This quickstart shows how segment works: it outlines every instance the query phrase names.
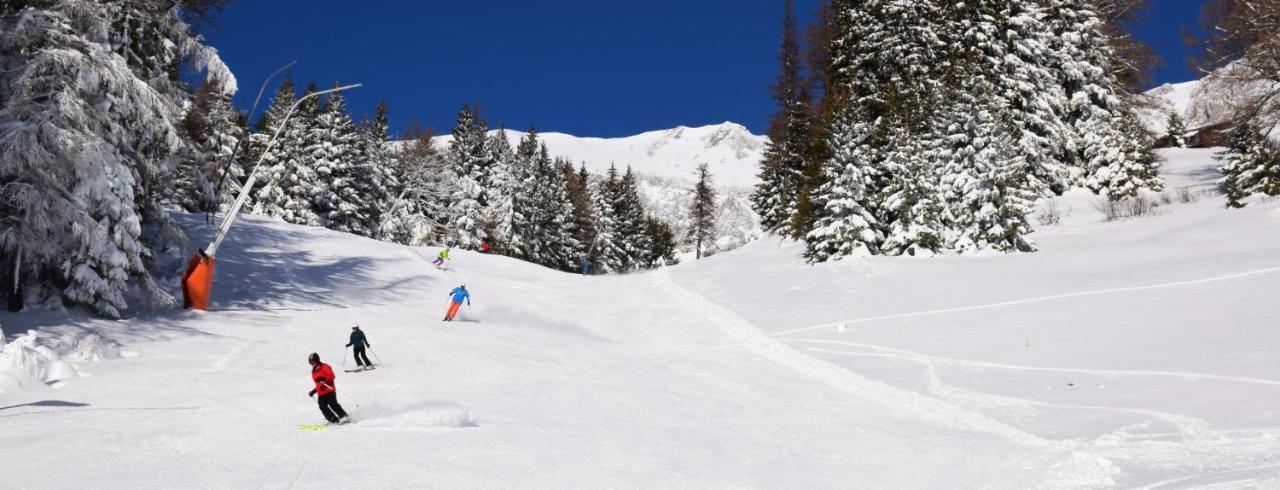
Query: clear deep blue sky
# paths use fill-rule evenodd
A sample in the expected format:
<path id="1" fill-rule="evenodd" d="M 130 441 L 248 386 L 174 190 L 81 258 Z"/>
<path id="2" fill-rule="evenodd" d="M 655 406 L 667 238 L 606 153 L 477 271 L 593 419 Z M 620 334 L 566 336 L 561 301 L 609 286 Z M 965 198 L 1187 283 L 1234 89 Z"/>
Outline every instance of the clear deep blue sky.
<path id="1" fill-rule="evenodd" d="M 602 137 L 621 136 L 649 130 L 735 121 L 761 134 L 774 107 L 767 90 L 776 74 L 782 0 L 658 0 L 623 2 L 592 0 L 491 0 L 469 1 L 405 0 L 237 0 L 218 19 L 218 28 L 205 33 L 241 81 L 236 103 L 247 110 L 265 76 L 292 58 L 300 61 L 292 72 L 300 86 L 310 79 L 329 86 L 335 81 L 366 84 L 349 94 L 350 108 L 357 116 L 371 112 L 379 99 L 388 101 L 394 131 L 415 118 L 446 133 L 462 102 L 479 103 L 490 123 L 521 129 L 533 124 L 541 130 Z M 1138 28 L 1138 36 L 1154 44 L 1167 61 L 1156 77 L 1157 83 L 1186 81 L 1195 77 L 1185 64 L 1186 52 L 1178 33 L 1183 25 L 1196 26 L 1200 0 L 1153 0 L 1154 7 Z M 808 21 L 819 0 L 795 0 L 799 19 Z"/>

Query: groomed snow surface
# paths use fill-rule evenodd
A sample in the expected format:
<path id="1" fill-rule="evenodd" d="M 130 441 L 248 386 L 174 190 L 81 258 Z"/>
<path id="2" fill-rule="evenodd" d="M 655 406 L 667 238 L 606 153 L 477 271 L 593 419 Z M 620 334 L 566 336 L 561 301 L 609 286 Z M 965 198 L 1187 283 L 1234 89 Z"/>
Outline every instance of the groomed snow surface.
<path id="1" fill-rule="evenodd" d="M 699 262 L 627 277 L 584 277 L 557 273 L 509 259 L 456 252 L 450 272 L 429 266 L 436 249 L 403 247 L 250 217 L 237 225 L 219 257 L 214 311 L 162 313 L 116 322 L 53 313 L 3 314 L 0 319 L 10 342 L 2 356 L 44 352 L 46 360 L 0 365 L 0 486 L 7 488 L 1094 488 L 1280 488 L 1280 338 L 1275 303 L 1280 284 L 1280 203 L 1257 200 L 1244 210 L 1225 210 L 1220 195 L 1161 206 L 1155 215 L 1105 223 L 1084 194 L 1060 198 L 1064 220 L 1035 234 L 1042 251 L 1034 254 L 857 259 L 815 266 L 802 263 L 799 245 L 768 239 Z M 367 332 L 380 368 L 364 373 L 337 373 L 338 398 L 357 422 L 318 433 L 299 431 L 297 424 L 323 422 L 312 398 L 306 355 L 313 351 L 340 370 L 347 336 L 355 322 Z M 1215 176 L 1210 151 L 1167 151 L 1170 186 L 1206 189 Z M 475 297 L 458 322 L 441 323 L 449 289 L 465 283 Z"/>

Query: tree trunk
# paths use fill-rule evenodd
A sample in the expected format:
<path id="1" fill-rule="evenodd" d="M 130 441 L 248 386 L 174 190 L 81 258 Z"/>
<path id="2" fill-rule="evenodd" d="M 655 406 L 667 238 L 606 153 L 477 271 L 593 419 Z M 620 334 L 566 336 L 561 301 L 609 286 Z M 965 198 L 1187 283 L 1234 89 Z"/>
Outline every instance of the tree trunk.
<path id="1" fill-rule="evenodd" d="M 11 312 L 18 312 L 22 310 L 23 306 L 23 297 L 21 289 L 20 275 L 21 265 L 21 254 L 15 254 L 11 260 L 5 260 L 2 265 L 7 273 L 5 274 L 0 274 L 0 289 L 2 289 L 7 302 L 7 310 Z"/>

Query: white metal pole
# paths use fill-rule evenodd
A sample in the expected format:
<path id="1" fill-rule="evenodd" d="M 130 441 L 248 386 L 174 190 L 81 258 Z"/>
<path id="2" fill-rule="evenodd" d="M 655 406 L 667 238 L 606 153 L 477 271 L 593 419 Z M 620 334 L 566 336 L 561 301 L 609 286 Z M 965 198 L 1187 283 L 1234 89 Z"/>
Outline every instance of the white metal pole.
<path id="1" fill-rule="evenodd" d="M 358 83 L 315 92 L 304 96 L 294 103 L 285 117 L 277 126 L 267 146 L 251 171 L 237 199 L 225 217 L 214 238 L 204 252 L 208 256 L 213 257 L 243 206 L 247 201 L 257 177 L 257 173 L 265 157 L 275 145 L 281 132 L 299 105 L 308 99 L 325 94 L 356 88 L 362 86 Z"/>

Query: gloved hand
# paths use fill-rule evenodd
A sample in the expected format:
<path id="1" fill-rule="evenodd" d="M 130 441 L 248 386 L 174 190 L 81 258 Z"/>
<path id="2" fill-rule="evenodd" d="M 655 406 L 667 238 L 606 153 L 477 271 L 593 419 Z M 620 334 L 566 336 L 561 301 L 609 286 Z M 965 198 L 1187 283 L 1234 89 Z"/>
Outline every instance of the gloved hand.
<path id="1" fill-rule="evenodd" d="M 345 345 L 347 346 L 345 347 L 349 347 L 353 344 L 349 343 Z"/>
<path id="2" fill-rule="evenodd" d="M 312 391 L 311 389 L 308 395 L 310 397 L 314 397 L 316 393 L 316 391 L 314 388 Z"/>

